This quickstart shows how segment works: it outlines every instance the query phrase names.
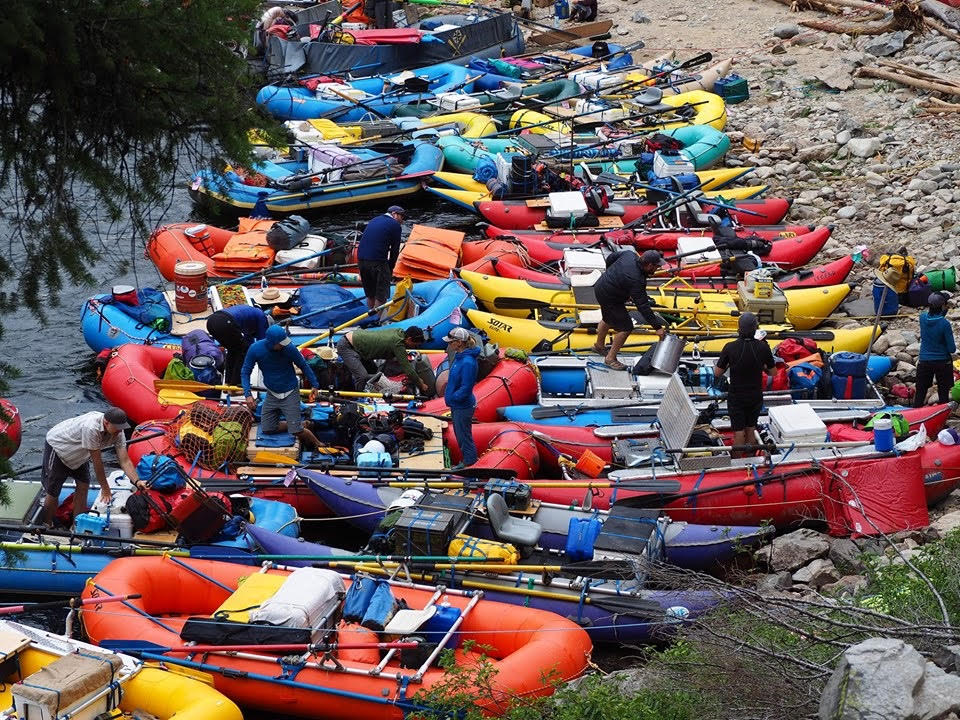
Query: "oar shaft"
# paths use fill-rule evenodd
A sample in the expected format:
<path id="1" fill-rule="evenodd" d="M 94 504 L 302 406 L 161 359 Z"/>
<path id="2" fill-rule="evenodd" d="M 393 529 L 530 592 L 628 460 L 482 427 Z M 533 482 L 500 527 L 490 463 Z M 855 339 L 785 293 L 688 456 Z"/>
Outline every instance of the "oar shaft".
<path id="1" fill-rule="evenodd" d="M 328 651 L 338 649 L 361 649 L 365 648 L 378 649 L 395 649 L 414 648 L 418 646 L 418 642 L 402 642 L 362 643 L 339 643 L 311 645 L 307 644 L 225 645 L 189 645 L 152 648 L 153 652 L 176 653 L 240 652 L 251 650 L 266 652 Z"/>
<path id="2" fill-rule="evenodd" d="M 39 603 L 8 606 L 0 608 L 0 615 L 7 615 L 38 610 L 54 609 L 67 606 L 72 607 L 86 606 L 125 601 L 142 597 L 140 594 L 129 594 L 121 596 L 107 596 L 92 598 L 74 598 L 67 600 L 62 600 Z"/>

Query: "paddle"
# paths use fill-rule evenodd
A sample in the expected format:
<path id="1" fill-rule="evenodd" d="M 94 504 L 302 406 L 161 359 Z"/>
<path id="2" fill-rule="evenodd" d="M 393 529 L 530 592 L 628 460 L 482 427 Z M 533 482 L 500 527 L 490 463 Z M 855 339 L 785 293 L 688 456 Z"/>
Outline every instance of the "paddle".
<path id="1" fill-rule="evenodd" d="M 214 287 L 236 284 L 268 274 L 273 274 L 274 271 L 299 263 L 328 254 L 336 248 L 331 247 L 306 256 L 268 267 L 256 272 L 250 273 L 212 285 Z"/>
<path id="2" fill-rule="evenodd" d="M 189 391 L 221 390 L 229 392 L 243 392 L 242 387 L 231 385 L 210 385 L 197 381 L 165 379 L 157 378 L 154 382 L 155 389 L 161 391 L 166 390 Z M 319 395 L 349 398 L 368 398 L 372 397 L 381 398 L 390 398 L 404 401 L 417 399 L 415 395 L 397 395 L 372 392 L 337 390 L 317 389 Z M 259 386 L 251 386 L 251 389 L 263 392 L 266 388 Z M 308 395 L 313 391 L 309 389 L 300 389 L 301 394 Z M 137 438 L 137 442 L 147 438 Z M 162 432 L 150 437 L 164 434 Z"/>
<path id="3" fill-rule="evenodd" d="M 502 468 L 479 468 L 467 467 L 454 471 L 450 469 L 396 468 L 382 468 L 327 464 L 321 463 L 299 464 L 289 458 L 268 453 L 262 452 L 256 455 L 268 455 L 277 460 L 276 464 L 289 466 L 294 464 L 299 468 L 318 470 L 323 473 L 327 471 L 362 471 L 368 477 L 358 477 L 352 478 L 352 482 L 364 482 L 375 485 L 384 481 L 370 476 L 375 475 L 387 475 L 440 477 L 444 476 L 461 477 L 471 477 L 479 479 L 494 479 L 511 480 L 516 477 L 516 471 Z M 341 477 L 334 478 L 339 482 Z"/>
<path id="4" fill-rule="evenodd" d="M 100 647 L 120 653 L 137 654 L 146 652 L 155 653 L 185 653 L 190 654 L 199 653 L 242 652 L 246 651 L 314 653 L 334 651 L 338 649 L 401 649 L 418 647 L 418 642 L 412 641 L 365 643 L 327 643 L 305 644 L 249 644 L 227 645 L 193 645 L 163 646 L 147 641 L 135 639 L 104 639 L 99 642 Z"/>
<path id="5" fill-rule="evenodd" d="M 13 605 L 0 608 L 0 615 L 6 615 L 17 614 L 25 612 L 40 611 L 51 609 L 58 609 L 65 606 L 70 608 L 74 608 L 142 598 L 141 594 L 129 594 L 120 596 L 104 596 L 92 598 L 72 598 L 39 603 Z"/>
<path id="6" fill-rule="evenodd" d="M 354 325 L 364 319 L 378 315 L 382 311 L 397 302 L 396 297 L 386 302 L 369 310 L 364 313 L 344 322 L 334 328 L 322 332 L 316 336 L 297 346 L 301 350 L 308 348 L 315 344 L 324 340 L 338 332 Z"/>
<path id="7" fill-rule="evenodd" d="M 348 101 L 374 115 L 382 119 L 389 119 L 388 115 L 374 108 L 359 100 L 339 91 L 332 87 L 326 86 L 323 89 L 324 92 L 329 92 L 343 99 Z"/>
<path id="8" fill-rule="evenodd" d="M 447 571 L 497 573 L 555 573 L 577 577 L 596 579 L 628 579 L 636 577 L 635 561 L 619 558 L 615 559 L 593 560 L 554 565 L 540 564 L 525 565 L 521 564 L 477 563 L 464 567 L 458 563 L 404 564 L 407 569 L 413 571 L 422 571 L 426 570 Z M 357 562 L 356 571 L 369 571 L 374 569 L 399 567 L 401 565 L 388 563 L 372 565 Z"/>
<path id="9" fill-rule="evenodd" d="M 124 540 L 116 536 L 108 536 L 77 532 L 68 530 L 48 528 L 47 527 L 27 524 L 0 524 L 0 530 L 5 531 L 17 532 L 28 535 L 63 537 L 80 540 L 105 540 L 118 543 Z M 134 542 L 135 544 L 166 549 L 179 547 L 174 543 L 138 539 L 134 541 L 129 540 L 125 542 Z"/>
<path id="10" fill-rule="evenodd" d="M 682 194 L 672 189 L 652 186 L 638 181 L 608 172 L 600 172 L 593 178 L 601 184 L 620 185 L 663 193 L 672 196 L 671 201 Z M 716 199 L 704 197 L 696 197 L 697 201 L 710 206 L 736 211 L 748 215 L 761 216 L 764 214 L 732 205 L 726 204 Z M 702 250 L 686 254 L 689 255 L 702 254 Z M 687 255 L 676 255 L 675 258 L 683 257 Z M 666 258 L 670 260 L 674 258 Z"/>

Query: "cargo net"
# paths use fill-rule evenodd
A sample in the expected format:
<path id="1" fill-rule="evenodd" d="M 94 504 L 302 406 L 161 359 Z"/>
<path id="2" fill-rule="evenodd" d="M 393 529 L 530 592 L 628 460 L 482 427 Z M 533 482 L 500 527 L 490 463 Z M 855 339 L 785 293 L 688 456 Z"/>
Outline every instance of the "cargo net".
<path id="1" fill-rule="evenodd" d="M 178 447 L 189 464 L 208 470 L 217 470 L 230 463 L 247 461 L 246 450 L 253 419 L 251 412 L 243 405 L 217 406 L 205 403 L 196 403 L 163 428 L 169 440 Z"/>

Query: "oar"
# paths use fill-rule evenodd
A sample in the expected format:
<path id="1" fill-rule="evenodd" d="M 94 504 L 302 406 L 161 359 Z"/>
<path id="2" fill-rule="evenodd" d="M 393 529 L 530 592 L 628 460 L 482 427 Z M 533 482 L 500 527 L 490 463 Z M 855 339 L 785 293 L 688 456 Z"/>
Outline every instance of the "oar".
<path id="1" fill-rule="evenodd" d="M 286 262 L 268 267 L 256 272 L 246 274 L 242 276 L 214 284 L 213 287 L 224 285 L 238 284 L 267 274 L 273 274 L 274 271 L 299 263 L 328 254 L 335 249 L 331 247 L 315 253 Z"/>
<path id="2" fill-rule="evenodd" d="M 385 309 L 399 300 L 396 298 L 392 298 L 386 302 L 329 330 L 324 331 L 303 343 L 299 344 L 297 349 L 302 350 L 308 348 L 347 328 L 352 326 L 370 317 L 376 316 Z"/>
<path id="3" fill-rule="evenodd" d="M 596 175 L 595 180 L 602 184 L 619 184 L 651 191 L 660 192 L 671 196 L 671 201 L 682 194 L 673 189 L 656 187 L 611 173 L 603 172 Z M 762 216 L 762 213 L 723 203 L 719 200 L 705 196 L 695 198 L 697 202 L 707 205 L 735 211 L 749 215 Z M 703 250 L 687 253 L 691 255 L 701 254 Z M 681 254 L 667 259 L 683 257 Z"/>
<path id="4" fill-rule="evenodd" d="M 62 537 L 79 540 L 105 540 L 119 543 L 122 539 L 116 536 L 98 535 L 67 530 L 49 528 L 42 526 L 23 524 L 11 524 L 1 523 L 0 531 L 7 531 L 30 535 Z M 137 539 L 134 544 L 167 549 L 181 547 L 174 543 Z"/>
<path id="5" fill-rule="evenodd" d="M 330 471 L 342 471 L 363 472 L 367 477 L 358 476 L 351 479 L 355 482 L 367 482 L 376 484 L 379 480 L 373 475 L 395 475 L 411 477 L 427 476 L 431 478 L 447 476 L 458 477 L 471 477 L 479 479 L 499 479 L 510 480 L 516 477 L 516 471 L 502 468 L 467 467 L 454 471 L 450 469 L 430 469 L 397 467 L 383 468 L 347 465 L 334 465 L 330 463 L 299 463 L 287 457 L 261 450 L 255 457 L 274 464 L 314 470 L 323 473 Z M 342 481 L 341 476 L 329 480 Z"/>
<path id="6" fill-rule="evenodd" d="M 0 479 L 15 478 L 30 473 L 35 472 L 42 469 L 43 465 L 37 465 L 19 469 L 11 473 L 0 475 Z M 128 445 L 165 435 L 165 433 L 161 431 L 140 437 L 127 441 L 127 445 Z"/>
<path id="7" fill-rule="evenodd" d="M 389 119 L 388 115 L 374 108 L 359 100 L 339 91 L 332 87 L 324 87 L 323 92 L 330 92 L 342 99 L 346 100 L 374 115 L 382 119 Z"/>
<path id="8" fill-rule="evenodd" d="M 176 391 L 183 393 L 194 391 L 219 390 L 236 393 L 243 392 L 243 387 L 231 385 L 211 385 L 197 381 L 165 379 L 157 378 L 154 382 L 155 389 L 159 391 Z M 374 392 L 319 389 L 316 391 L 319 395 L 349 398 L 386 398 L 388 394 Z M 412 400 L 417 398 L 413 395 L 389 394 L 389 398 L 401 400 Z M 252 390 L 263 392 L 268 389 L 260 386 L 251 386 Z M 301 389 L 300 394 L 307 395 L 314 391 L 309 389 Z M 207 399 L 196 396 L 193 401 Z M 187 397 L 184 393 L 181 397 Z"/>
<path id="9" fill-rule="evenodd" d="M 0 607 L 0 615 L 9 615 L 35 611 L 39 611 L 64 607 L 74 608 L 142 598 L 141 594 L 129 594 L 116 597 L 112 595 L 93 598 L 72 598 L 41 603 L 23 604 Z"/>
<path id="10" fill-rule="evenodd" d="M 418 642 L 412 641 L 366 643 L 327 643 L 305 644 L 273 644 L 193 645 L 163 646 L 147 641 L 132 639 L 104 639 L 98 644 L 104 648 L 117 652 L 135 654 L 146 652 L 159 653 L 185 653 L 190 654 L 201 653 L 236 652 L 252 651 L 261 652 L 285 652 L 310 653 L 334 651 L 338 649 L 401 649 L 418 647 Z"/>

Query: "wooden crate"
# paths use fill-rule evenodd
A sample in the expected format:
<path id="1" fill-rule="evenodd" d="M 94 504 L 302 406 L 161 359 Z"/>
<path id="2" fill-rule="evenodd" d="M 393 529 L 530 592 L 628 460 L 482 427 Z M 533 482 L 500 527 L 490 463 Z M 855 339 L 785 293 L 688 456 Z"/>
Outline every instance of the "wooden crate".
<path id="1" fill-rule="evenodd" d="M 401 453 L 399 459 L 400 468 L 442 471 L 444 467 L 444 454 L 443 431 L 447 424 L 446 422 L 436 418 L 418 417 L 416 418 L 433 432 L 433 437 L 424 443 L 424 449 L 422 453 L 411 454 L 407 453 Z"/>
<path id="2" fill-rule="evenodd" d="M 257 445 L 256 441 L 257 433 L 257 427 L 256 425 L 251 428 L 248 439 L 247 450 L 247 458 L 254 458 L 258 452 L 266 452 L 287 457 L 293 460 L 298 460 L 300 451 L 300 440 L 294 436 L 294 441 L 293 445 L 276 447 L 273 446 L 267 447 Z"/>

